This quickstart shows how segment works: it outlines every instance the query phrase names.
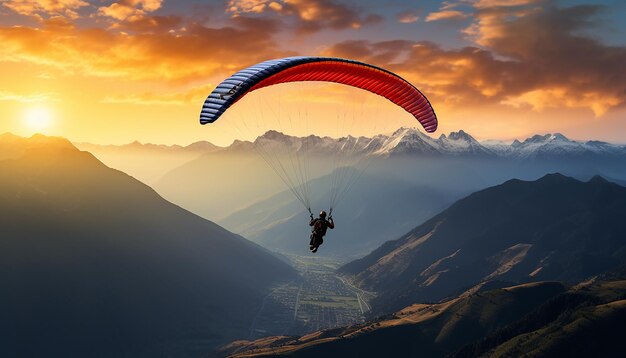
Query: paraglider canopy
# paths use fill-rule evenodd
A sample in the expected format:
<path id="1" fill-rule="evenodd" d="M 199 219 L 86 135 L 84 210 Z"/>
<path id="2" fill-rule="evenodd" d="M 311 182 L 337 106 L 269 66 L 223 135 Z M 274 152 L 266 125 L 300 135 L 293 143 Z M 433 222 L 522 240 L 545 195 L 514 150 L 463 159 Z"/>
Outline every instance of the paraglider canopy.
<path id="1" fill-rule="evenodd" d="M 213 123 L 232 105 L 248 93 L 257 89 L 277 84 L 284 83 L 306 81 L 319 81 L 339 83 L 363 89 L 386 98 L 412 115 L 417 119 L 427 132 L 434 132 L 437 128 L 438 122 L 434 111 L 427 98 L 414 86 L 396 74 L 381 68 L 361 62 L 338 58 L 302 56 L 304 57 L 291 57 L 266 61 L 247 68 L 236 73 L 218 85 L 208 97 L 203 106 L 200 117 L 201 124 Z"/>
<path id="2" fill-rule="evenodd" d="M 423 127 L 427 132 L 433 132 L 437 129 L 438 123 L 434 110 L 428 100 L 417 88 L 397 74 L 376 66 L 357 61 L 339 58 L 302 56 L 270 60 L 253 65 L 234 74 L 219 84 L 210 94 L 204 103 L 200 116 L 200 124 L 213 123 L 233 105 L 252 91 L 266 87 L 285 83 L 302 82 L 330 82 L 355 87 L 383 97 L 410 113 Z M 311 213 L 310 164 L 314 158 L 310 158 L 310 150 L 314 145 L 313 137 L 302 138 L 299 146 L 294 147 L 290 141 L 275 141 L 263 135 L 254 142 L 254 148 L 306 209 Z M 329 197 L 329 215 L 355 183 L 359 180 L 363 171 L 355 168 L 367 167 L 364 156 L 355 155 L 362 139 L 349 136 L 344 138 L 343 145 L 328 155 L 329 159 L 323 158 L 321 162 L 331 162 Z M 252 113 L 263 118 L 263 106 L 258 106 Z M 272 111 L 279 124 L 282 111 L 279 104 L 278 111 Z M 356 115 L 348 116 L 344 114 L 338 118 L 350 117 L 355 121 Z M 288 116 L 288 122 L 292 124 L 292 116 Z M 297 119 L 302 119 L 300 110 Z M 338 106 L 347 110 L 346 106 Z M 308 116 L 305 110 L 305 120 Z"/>

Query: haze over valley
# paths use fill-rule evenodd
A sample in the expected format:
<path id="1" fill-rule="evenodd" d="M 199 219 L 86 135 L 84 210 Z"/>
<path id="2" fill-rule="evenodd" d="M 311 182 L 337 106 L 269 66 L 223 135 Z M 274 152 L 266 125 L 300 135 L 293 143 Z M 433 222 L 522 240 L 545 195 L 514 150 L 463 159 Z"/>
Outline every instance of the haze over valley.
<path id="1" fill-rule="evenodd" d="M 336 217 L 342 222 L 327 243 L 329 249 L 320 254 L 352 259 L 365 255 L 386 241 L 396 238 L 467 194 L 515 178 L 528 180 L 537 179 L 549 173 L 558 172 L 584 180 L 600 175 L 617 182 L 626 181 L 626 146 L 596 141 L 575 142 L 559 134 L 536 135 L 521 141 L 506 143 L 495 141 L 479 142 L 466 132 L 460 131 L 434 139 L 416 129 L 402 128 L 390 134 L 366 138 L 295 137 L 272 131 L 259 138 L 296 151 L 306 151 L 311 169 L 310 179 L 313 209 L 328 210 L 328 194 L 333 183 L 332 171 L 338 169 L 324 161 L 333 160 L 332 151 L 338 150 L 361 159 L 357 168 L 359 178 L 347 193 L 336 211 Z M 301 234 L 305 229 L 308 214 L 257 152 L 253 143 L 238 141 L 227 147 L 217 149 L 209 144 L 194 144 L 191 148 L 204 148 L 195 157 L 176 167 L 169 161 L 152 160 L 154 145 L 113 147 L 98 147 L 96 154 L 107 164 L 121 170 L 140 158 L 158 163 L 164 176 L 151 178 L 151 186 L 167 199 L 201 216 L 214 221 L 235 232 L 274 251 L 306 255 L 306 235 Z M 172 147 L 163 154 L 166 158 L 175 155 L 182 159 L 190 150 L 183 147 Z M 142 176 L 140 168 L 128 172 Z M 379 224 L 368 226 L 373 220 Z"/>
<path id="2" fill-rule="evenodd" d="M 481 144 L 462 131 L 434 140 L 415 129 L 401 129 L 389 137 L 337 139 L 309 137 L 314 160 L 322 160 L 328 147 L 352 144 L 354 156 L 369 156 L 367 169 L 351 168 L 361 175 L 335 213 L 339 227 L 330 233 L 318 256 L 307 253 L 307 211 L 276 180 L 246 141 L 224 148 L 195 143 L 194 148 L 143 145 L 92 147 L 113 166 L 149 158 L 165 167 L 175 166 L 153 184 L 166 199 L 169 195 L 202 216 L 223 215 L 219 222 L 238 235 L 169 202 L 137 179 L 106 166 L 87 151 L 80 151 L 66 139 L 36 135 L 28 139 L 8 134 L 0 135 L 3 218 L 2 283 L 12 294 L 3 298 L 3 334 L 14 343 L 2 347 L 7 355 L 38 355 L 46 349 L 98 356 L 130 352 L 134 356 L 151 356 L 157 352 L 175 356 L 260 354 L 277 351 L 303 356 L 358 349 L 372 353 L 363 340 L 404 348 L 395 353 L 424 352 L 433 356 L 489 349 L 511 351 L 504 341 L 519 339 L 511 333 L 496 333 L 510 326 L 519 335 L 529 329 L 524 320 L 580 291 L 577 283 L 592 279 L 590 298 L 610 286 L 622 293 L 622 282 L 608 274 L 626 264 L 623 218 L 626 198 L 624 167 L 625 147 L 604 143 L 571 141 L 559 135 L 537 136 L 507 145 L 491 142 Z M 622 311 L 619 297 L 587 301 L 611 306 L 610 310 L 585 306 L 586 313 L 607 318 L 599 329 L 614 329 Z M 466 310 L 486 311 L 489 317 L 472 336 L 442 326 L 476 324 L 477 319 Z M 416 330 L 440 330 L 455 344 L 433 343 L 432 333 L 420 335 L 418 347 L 403 344 Z M 324 193 L 332 184 L 332 177 L 319 162 L 320 173 L 310 181 L 311 188 Z M 302 151 L 304 139 L 271 132 L 271 140 L 284 140 Z M 231 189 L 238 193 L 228 205 L 222 204 Z M 25 345 L 18 337 L 28 337 L 39 345 Z M 318 197 L 312 204 L 322 208 L 326 200 Z M 72 344 L 67 337 L 84 337 Z"/>

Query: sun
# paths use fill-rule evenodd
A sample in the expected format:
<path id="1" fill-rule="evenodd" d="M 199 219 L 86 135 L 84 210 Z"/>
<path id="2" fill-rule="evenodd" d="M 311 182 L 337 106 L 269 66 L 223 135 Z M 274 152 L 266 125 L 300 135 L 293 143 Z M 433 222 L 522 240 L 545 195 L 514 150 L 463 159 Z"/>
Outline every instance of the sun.
<path id="1" fill-rule="evenodd" d="M 24 116 L 25 125 L 30 129 L 34 131 L 40 132 L 44 131 L 49 128 L 52 124 L 52 114 L 50 110 L 46 108 L 39 107 L 37 108 L 30 108 L 25 111 Z"/>

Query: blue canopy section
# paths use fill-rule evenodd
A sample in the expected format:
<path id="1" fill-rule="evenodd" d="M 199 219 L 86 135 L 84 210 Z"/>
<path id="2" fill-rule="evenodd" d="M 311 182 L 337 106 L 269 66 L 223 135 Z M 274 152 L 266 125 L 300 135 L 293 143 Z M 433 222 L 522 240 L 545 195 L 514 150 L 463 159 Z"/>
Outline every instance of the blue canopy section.
<path id="1" fill-rule="evenodd" d="M 280 59 L 269 60 L 241 70 L 219 84 L 208 97 L 204 103 L 200 117 L 200 123 L 203 124 L 211 123 L 218 119 L 234 102 L 253 87 L 257 83 L 266 78 L 291 66 L 306 62 L 311 57 L 292 57 Z"/>

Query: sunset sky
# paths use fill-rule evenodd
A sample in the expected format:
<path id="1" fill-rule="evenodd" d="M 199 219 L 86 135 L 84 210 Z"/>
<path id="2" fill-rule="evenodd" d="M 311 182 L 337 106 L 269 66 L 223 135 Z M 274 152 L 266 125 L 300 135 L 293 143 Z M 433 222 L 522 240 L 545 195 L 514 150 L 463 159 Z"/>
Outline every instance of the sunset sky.
<path id="1" fill-rule="evenodd" d="M 333 135 L 332 122 L 340 112 L 358 116 L 365 125 L 349 130 L 358 135 L 390 131 L 402 126 L 417 126 L 413 118 L 390 103 L 338 85 L 301 85 L 261 90 L 253 94 L 219 124 L 201 126 L 197 120 L 203 101 L 216 84 L 234 72 L 263 60 L 294 55 L 327 55 L 360 60 L 394 71 L 416 85 L 431 100 L 441 124 L 434 136 L 462 128 L 479 139 L 514 139 L 537 133 L 559 132 L 576 139 L 597 139 L 626 144 L 626 1 L 471 0 L 449 1 L 248 0 L 204 1 L 142 0 L 109 1 L 101 0 L 0 0 L 0 131 L 29 136 L 35 132 L 63 136 L 73 141 L 121 144 L 133 141 L 186 144 L 205 139 L 224 146 L 238 136 L 247 138 L 258 134 L 252 129 L 234 129 L 227 122 L 244 118 L 252 123 L 259 114 L 259 103 L 266 100 L 293 112 L 310 111 L 310 122 L 290 128 L 293 134 L 315 133 Z"/>

